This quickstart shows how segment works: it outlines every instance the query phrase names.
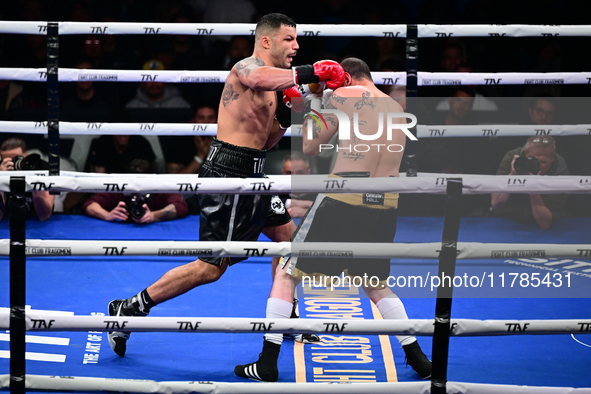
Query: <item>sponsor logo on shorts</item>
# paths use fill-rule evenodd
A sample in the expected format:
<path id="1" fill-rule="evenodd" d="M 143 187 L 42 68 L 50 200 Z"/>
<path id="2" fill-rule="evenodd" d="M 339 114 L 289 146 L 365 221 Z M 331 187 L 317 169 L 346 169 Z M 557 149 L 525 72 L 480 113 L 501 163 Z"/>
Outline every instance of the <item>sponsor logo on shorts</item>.
<path id="1" fill-rule="evenodd" d="M 508 250 L 506 251 L 491 251 L 491 258 L 513 258 L 534 257 L 546 257 L 546 250 Z"/>
<path id="2" fill-rule="evenodd" d="M 299 254 L 300 257 L 350 257 L 350 258 L 354 257 L 354 252 L 352 251 L 320 251 L 302 250 Z"/>
<path id="3" fill-rule="evenodd" d="M 276 214 L 280 215 L 285 213 L 286 211 L 285 205 L 279 196 L 273 196 L 271 200 L 271 208 L 275 214 Z"/>
<path id="4" fill-rule="evenodd" d="M 532 84 L 564 84 L 564 79 L 525 79 L 523 83 L 527 85 Z"/>
<path id="5" fill-rule="evenodd" d="M 212 256 L 213 254 L 212 249 L 187 249 L 165 248 L 161 248 L 157 250 L 159 256 Z"/>
<path id="6" fill-rule="evenodd" d="M 68 255 L 68 256 L 72 255 L 71 247 L 25 247 L 25 255 L 52 255 L 54 256 L 59 255 Z"/>
<path id="7" fill-rule="evenodd" d="M 423 79 L 422 82 L 422 86 L 443 86 L 458 85 L 462 85 L 462 81 L 459 79 Z"/>
<path id="8" fill-rule="evenodd" d="M 382 193 L 365 193 L 363 196 L 363 204 L 370 205 L 384 205 L 385 195 Z"/>
<path id="9" fill-rule="evenodd" d="M 118 79 L 118 75 L 116 74 L 87 74 L 82 73 L 78 74 L 78 81 L 117 81 Z"/>

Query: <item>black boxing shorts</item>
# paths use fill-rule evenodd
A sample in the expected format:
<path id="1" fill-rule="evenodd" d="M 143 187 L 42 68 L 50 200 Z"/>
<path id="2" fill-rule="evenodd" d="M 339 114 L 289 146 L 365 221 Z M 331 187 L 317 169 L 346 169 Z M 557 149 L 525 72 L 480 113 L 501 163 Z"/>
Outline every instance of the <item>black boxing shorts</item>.
<path id="1" fill-rule="evenodd" d="M 197 198 L 201 208 L 200 217 L 200 231 L 199 240 L 204 241 L 256 241 L 264 227 L 282 225 L 290 222 L 291 218 L 278 196 L 264 195 L 198 194 Z M 266 156 L 266 151 L 232 145 L 214 138 L 211 144 L 210 151 L 199 172 L 199 178 L 264 178 L 263 170 Z M 200 256 L 199 259 L 208 263 L 221 266 L 224 258 Z M 229 266 L 247 259 L 247 257 L 229 257 Z"/>
<path id="2" fill-rule="evenodd" d="M 368 196 L 360 194 L 334 194 L 330 196 L 320 194 L 300 223 L 292 238 L 292 242 L 330 242 L 349 243 L 353 242 L 366 243 L 392 243 L 395 236 L 397 215 L 397 195 L 387 194 L 380 197 L 375 194 Z M 382 281 L 387 280 L 390 272 L 390 259 L 356 258 L 334 258 L 292 257 L 290 263 L 291 267 L 295 267 L 304 274 L 310 275 L 319 274 L 331 276 L 339 276 L 346 270 L 349 276 L 376 276 Z M 338 175 L 350 177 L 355 176 L 370 176 L 366 173 L 343 173 Z"/>

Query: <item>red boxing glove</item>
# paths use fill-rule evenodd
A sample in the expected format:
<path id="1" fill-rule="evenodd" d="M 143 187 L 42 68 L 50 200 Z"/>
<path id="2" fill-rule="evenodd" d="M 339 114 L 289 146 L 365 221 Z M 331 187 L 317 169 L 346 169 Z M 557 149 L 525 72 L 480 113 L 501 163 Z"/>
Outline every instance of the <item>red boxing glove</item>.
<path id="1" fill-rule="evenodd" d="M 321 82 L 326 81 L 326 86 L 331 89 L 336 89 L 343 86 L 345 82 L 345 72 L 342 66 L 338 62 L 330 60 L 317 61 L 319 62 L 314 63 L 314 74 L 318 76 Z"/>
<path id="2" fill-rule="evenodd" d="M 335 89 L 344 85 L 345 79 L 345 71 L 339 63 L 331 60 L 325 60 L 314 63 L 313 65 L 298 66 L 293 68 L 294 78 L 294 84 L 304 84 L 326 82 L 326 86 L 331 89 Z"/>
<path id="3" fill-rule="evenodd" d="M 299 91 L 297 85 L 283 91 L 283 101 L 285 106 L 297 112 L 302 112 L 304 108 L 304 101 Z"/>

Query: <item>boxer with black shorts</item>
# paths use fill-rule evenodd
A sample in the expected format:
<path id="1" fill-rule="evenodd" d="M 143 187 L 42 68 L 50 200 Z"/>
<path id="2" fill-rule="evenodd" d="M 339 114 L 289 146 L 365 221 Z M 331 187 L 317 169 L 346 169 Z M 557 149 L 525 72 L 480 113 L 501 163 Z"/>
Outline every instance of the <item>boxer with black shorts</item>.
<path id="1" fill-rule="evenodd" d="M 212 142 L 210 151 L 200 170 L 200 177 L 262 177 L 266 151 L 277 143 L 291 124 L 290 112 L 278 98 L 283 90 L 300 83 L 326 82 L 329 87 L 343 86 L 345 72 L 337 62 L 323 61 L 290 69 L 292 61 L 298 49 L 295 23 L 287 16 L 280 14 L 269 14 L 262 17 L 257 24 L 255 32 L 255 48 L 252 56 L 236 63 L 227 77 L 219 105 L 217 138 Z M 256 241 L 262 232 L 275 242 L 289 242 L 292 230 L 292 222 L 283 205 L 271 196 L 220 195 L 198 195 L 201 207 L 200 228 L 200 241 Z M 153 284 L 133 297 L 112 301 L 109 305 L 109 316 L 146 316 L 152 307 L 186 292 L 198 286 L 217 281 L 229 266 L 246 258 L 214 258 L 203 256 L 197 260 L 169 271 Z M 278 258 L 274 258 L 274 280 L 267 306 L 267 317 L 280 318 L 289 318 L 292 310 L 292 298 L 291 279 L 284 269 L 278 268 Z M 275 364 L 274 373 L 260 369 L 261 375 L 258 380 L 277 380 L 276 363 L 282 338 L 281 334 L 274 334 L 279 336 L 266 340 L 262 357 L 267 365 Z M 109 332 L 109 343 L 118 356 L 124 356 L 130 332 Z"/>
<path id="2" fill-rule="evenodd" d="M 398 177 L 406 137 L 402 130 L 393 129 L 390 140 L 387 132 L 377 136 L 376 130 L 387 130 L 387 117 L 377 115 L 403 112 L 400 105 L 374 85 L 369 67 L 359 58 L 347 58 L 341 63 L 346 73 L 345 85 L 331 92 L 326 90 L 321 96 L 316 97 L 307 89 L 290 88 L 283 96 L 294 99 L 290 104 L 295 108 L 297 99 L 304 95 L 305 100 L 316 100 L 316 105 L 320 105 L 321 97 L 326 109 L 340 110 L 352 120 L 357 119 L 357 129 L 350 139 L 339 138 L 337 156 L 331 177 Z M 333 194 L 319 195 L 300 223 L 292 238 L 292 242 L 356 242 L 381 243 L 392 242 L 396 231 L 398 193 Z M 303 258 L 289 258 L 284 264 L 292 275 L 295 287 L 304 275 L 315 278 L 322 275 L 339 276 L 344 272 L 349 276 L 365 278 L 378 277 L 378 284 L 368 280 L 354 281 L 352 277 L 351 283 L 361 283 L 366 294 L 376 305 L 384 319 L 408 319 L 402 302 L 386 285 L 390 270 L 390 259 L 369 259 Z M 308 122 L 308 115 L 303 120 L 303 151 L 309 156 L 317 156 L 322 148 L 330 147 L 331 138 L 337 133 L 339 124 L 336 114 L 323 112 L 324 124 L 314 121 Z M 407 362 L 421 378 L 425 379 L 431 376 L 431 362 L 423 352 L 414 336 L 396 336 L 405 351 Z M 406 124 L 406 118 L 393 118 L 392 124 Z M 384 147 L 396 145 L 402 148 L 389 150 Z M 372 136 L 371 141 L 363 141 L 362 136 Z M 365 144 L 362 149 L 356 149 L 355 144 Z M 309 124 L 313 128 L 308 135 Z"/>

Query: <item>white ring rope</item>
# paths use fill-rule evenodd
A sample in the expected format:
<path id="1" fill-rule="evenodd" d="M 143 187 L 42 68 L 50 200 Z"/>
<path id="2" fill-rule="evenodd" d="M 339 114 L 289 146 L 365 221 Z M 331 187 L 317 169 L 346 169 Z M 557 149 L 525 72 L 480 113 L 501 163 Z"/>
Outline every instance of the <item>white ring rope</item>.
<path id="1" fill-rule="evenodd" d="M 403 320 L 395 319 L 373 320 L 345 319 L 283 319 L 247 318 L 159 317 L 102 316 L 70 315 L 63 316 L 49 313 L 26 311 L 25 323 L 27 331 L 105 331 L 122 330 L 136 332 L 183 332 L 206 333 L 222 332 L 229 333 L 315 333 L 324 334 L 336 331 L 345 335 L 377 335 L 382 334 L 432 336 L 434 332 L 433 319 L 415 319 Z M 590 334 L 591 319 L 515 320 L 497 320 L 451 319 L 450 335 L 455 336 L 537 335 Z M 10 314 L 9 310 L 1 310 L 0 315 L 0 329 L 9 330 Z"/>
<path id="2" fill-rule="evenodd" d="M 280 256 L 338 258 L 384 258 L 407 259 L 439 259 L 442 242 L 422 243 L 354 243 L 322 242 L 246 242 L 178 241 L 82 240 L 26 239 L 26 252 L 27 256 L 102 256 L 117 257 L 122 255 L 129 256 L 202 256 L 225 257 Z M 458 253 L 456 259 L 461 260 L 466 259 L 551 258 L 588 259 L 591 244 L 534 244 L 457 242 Z M 582 272 L 591 272 L 591 263 L 570 260 L 560 267 L 565 269 L 584 268 Z M 8 256 L 10 251 L 10 240 L 3 238 L 0 242 L 0 255 Z"/>
<path id="3" fill-rule="evenodd" d="M 470 73 L 454 72 L 426 72 L 418 71 L 418 86 L 488 85 L 536 85 L 559 84 L 591 84 L 591 72 L 554 72 L 550 73 L 528 72 Z M 153 81 L 175 83 L 224 83 L 230 71 L 189 71 L 167 70 L 115 70 L 58 68 L 58 81 L 63 82 L 90 81 L 99 82 L 138 82 Z M 42 82 L 47 81 L 47 68 L 0 68 L 0 79 Z M 380 85 L 406 85 L 406 72 L 372 72 L 373 81 Z"/>
<path id="4" fill-rule="evenodd" d="M 31 375 L 27 374 L 25 378 L 26 389 L 65 391 L 69 392 L 86 391 L 126 392 L 133 393 L 157 393 L 168 394 L 172 393 L 233 394 L 357 394 L 361 392 L 371 394 L 395 393 L 400 394 L 429 394 L 431 382 L 360 383 L 350 384 L 349 382 L 339 383 L 276 383 L 255 384 L 249 383 L 202 382 L 181 382 L 122 379 L 83 377 Z M 528 386 L 466 383 L 449 381 L 445 384 L 448 392 L 459 394 L 493 394 L 504 393 L 527 394 L 590 394 L 591 390 L 584 388 Z M 10 375 L 0 375 L 0 388 L 8 388 Z"/>
<path id="5" fill-rule="evenodd" d="M 158 35 L 175 34 L 208 36 L 227 35 L 254 35 L 255 24 L 249 24 L 199 23 L 191 24 L 108 22 L 58 22 L 59 34 L 69 35 L 74 34 L 117 34 Z M 417 25 L 419 38 L 468 37 L 522 37 L 591 36 L 591 26 L 587 25 L 438 25 L 422 25 Z M 407 26 L 402 24 L 398 25 L 374 25 L 352 24 L 348 25 L 306 24 L 298 24 L 297 29 L 300 36 L 335 36 L 406 37 Z M 47 31 L 47 22 L 0 21 L 0 33 L 45 35 Z"/>
<path id="6" fill-rule="evenodd" d="M 83 377 L 31 375 L 27 374 L 25 378 L 25 385 L 27 389 L 38 390 L 48 390 L 74 392 L 87 391 L 125 392 L 134 393 L 155 393 L 168 394 L 172 393 L 231 394 L 357 394 L 361 392 L 371 394 L 395 393 L 400 394 L 429 394 L 431 382 L 403 382 L 387 383 L 383 382 L 369 383 L 290 383 L 264 383 L 266 384 L 185 381 L 161 381 Z M 447 391 L 459 394 L 493 394 L 504 393 L 527 394 L 590 394 L 591 390 L 584 388 L 528 386 L 468 383 L 448 381 L 446 385 Z M 0 375 L 0 388 L 9 388 L 9 375 Z"/>
<path id="7" fill-rule="evenodd" d="M 440 125 L 417 125 L 417 138 L 472 137 L 536 136 L 541 135 L 562 136 L 591 135 L 591 124 L 553 125 L 522 125 L 493 124 L 489 125 L 462 125 L 458 126 Z M 182 136 L 190 135 L 217 136 L 217 124 L 175 123 L 118 123 L 96 122 L 75 122 L 59 121 L 60 135 L 116 135 L 120 134 L 137 135 Z M 0 133 L 47 134 L 47 121 L 0 121 Z M 286 130 L 284 137 L 302 137 L 302 125 L 295 124 Z"/>
<path id="8" fill-rule="evenodd" d="M 492 175 L 467 176 L 446 174 L 415 177 L 361 178 L 329 178 L 315 175 L 277 176 L 270 178 L 200 178 L 196 175 L 179 176 L 147 174 L 143 177 L 132 174 L 113 176 L 51 176 L 26 175 L 20 171 L 19 176 L 25 176 L 26 191 L 48 190 L 62 192 L 115 192 L 172 193 L 277 194 L 294 192 L 303 193 L 421 193 L 446 194 L 447 179 L 463 178 L 463 194 L 517 193 L 526 194 L 536 192 L 547 194 L 582 194 L 591 192 L 591 176 L 546 176 L 532 175 L 528 176 Z M 16 176 L 14 171 L 0 172 L 0 191 L 10 192 L 10 176 Z"/>

